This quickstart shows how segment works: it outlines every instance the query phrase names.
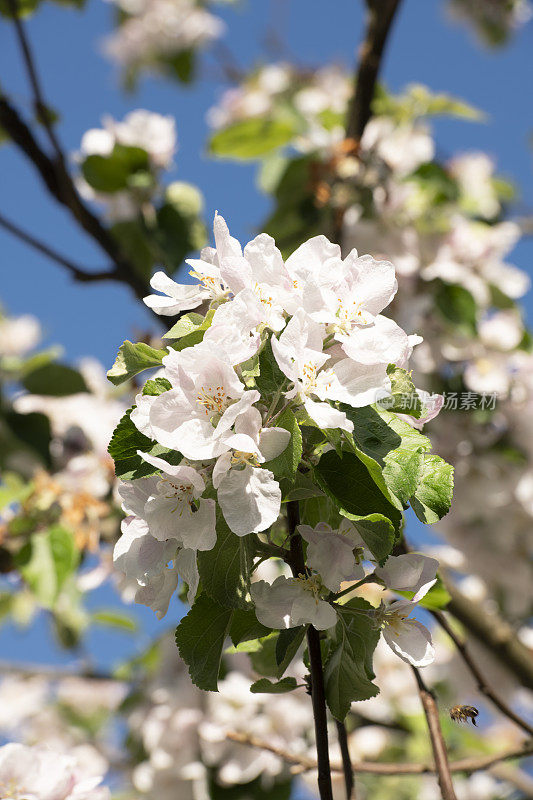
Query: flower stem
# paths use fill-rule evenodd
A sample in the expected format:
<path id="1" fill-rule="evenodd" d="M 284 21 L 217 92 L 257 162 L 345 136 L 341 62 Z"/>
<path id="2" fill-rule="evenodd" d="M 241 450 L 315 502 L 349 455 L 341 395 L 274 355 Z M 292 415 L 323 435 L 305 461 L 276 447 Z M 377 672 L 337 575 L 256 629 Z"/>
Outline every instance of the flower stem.
<path id="1" fill-rule="evenodd" d="M 329 751 L 325 692 L 319 632 L 309 624 L 307 631 L 307 640 L 310 666 L 311 686 L 311 692 L 315 729 L 318 771 L 318 787 L 321 800 L 333 800 Z M 296 532 L 296 528 L 300 521 L 298 501 L 289 501 L 287 505 L 287 514 L 290 537 L 290 551 L 287 560 L 295 577 L 306 572 L 301 536 Z"/>

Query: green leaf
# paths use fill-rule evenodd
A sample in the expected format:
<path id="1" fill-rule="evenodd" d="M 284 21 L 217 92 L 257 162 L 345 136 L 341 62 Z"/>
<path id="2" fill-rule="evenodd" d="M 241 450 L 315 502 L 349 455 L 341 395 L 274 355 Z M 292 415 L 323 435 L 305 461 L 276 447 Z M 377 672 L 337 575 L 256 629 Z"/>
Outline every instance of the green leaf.
<path id="1" fill-rule="evenodd" d="M 166 378 L 158 377 L 157 378 L 148 380 L 143 388 L 142 394 L 150 396 L 158 396 L 163 393 L 171 389 L 172 387 L 171 383 Z"/>
<path id="2" fill-rule="evenodd" d="M 259 368 L 260 374 L 255 378 L 257 387 L 263 396 L 273 395 L 281 389 L 286 381 L 286 377 L 279 368 L 272 351 L 270 339 L 268 340 L 259 356 Z"/>
<path id="3" fill-rule="evenodd" d="M 46 531 L 34 534 L 29 541 L 19 552 L 15 558 L 16 563 L 23 578 L 34 594 L 40 604 L 47 608 L 52 608 L 66 580 L 76 568 L 79 562 L 79 552 L 76 547 L 72 532 L 60 526 L 53 526 Z"/>
<path id="4" fill-rule="evenodd" d="M 206 318 L 202 315 L 194 312 L 191 312 L 182 316 L 162 338 L 176 340 L 186 336 L 203 327 Z"/>
<path id="5" fill-rule="evenodd" d="M 377 475 L 371 475 L 368 464 L 366 464 L 354 453 L 345 452 L 341 459 L 335 451 L 328 451 L 322 455 L 314 473 L 319 485 L 334 501 L 342 514 L 352 520 L 359 520 L 377 514 L 390 519 L 395 529 L 399 531 L 402 521 L 402 514 L 384 494 L 382 488 L 376 484 Z"/>
<path id="6" fill-rule="evenodd" d="M 119 245 L 122 254 L 132 265 L 137 275 L 146 281 L 147 294 L 149 291 L 148 282 L 155 264 L 158 259 L 158 255 L 149 237 L 149 233 L 141 220 L 135 219 L 117 221 L 109 228 L 110 232 Z"/>
<path id="7" fill-rule="evenodd" d="M 253 117 L 233 124 L 215 133 L 211 138 L 209 145 L 209 151 L 213 155 L 225 158 L 232 158 L 242 160 L 254 160 L 262 157 L 288 143 L 296 132 L 292 121 L 284 119 L 274 119 L 267 117 Z"/>
<path id="8" fill-rule="evenodd" d="M 453 482 L 454 468 L 437 455 L 425 454 L 422 469 L 420 482 L 414 495 L 411 499 L 411 505 L 417 516 L 422 522 L 431 524 L 437 522 L 449 512 L 453 495 Z"/>
<path id="9" fill-rule="evenodd" d="M 133 409 L 128 409 L 116 427 L 108 447 L 108 453 L 114 459 L 116 476 L 124 481 L 128 481 L 157 474 L 159 470 L 144 460 L 136 453 L 139 450 L 164 459 L 170 464 L 175 465 L 179 464 L 182 458 L 181 454 L 157 444 L 140 432 L 131 421 L 130 416 Z"/>
<path id="10" fill-rule="evenodd" d="M 374 514 L 362 519 L 353 522 L 361 537 L 376 560 L 382 565 L 392 550 L 396 541 L 396 536 L 394 526 L 388 518 L 380 514 Z"/>
<path id="11" fill-rule="evenodd" d="M 178 205 L 167 202 L 160 206 L 156 213 L 157 227 L 154 232 L 155 237 L 164 255 L 164 261 L 171 272 L 179 268 L 188 254 L 202 248 L 206 242 L 206 230 L 203 222 L 197 217 L 192 217 L 187 213 L 183 214 Z"/>
<path id="12" fill-rule="evenodd" d="M 47 363 L 30 372 L 23 377 L 22 384 L 30 393 L 35 394 L 51 396 L 65 396 L 89 391 L 84 379 L 79 372 L 65 365 L 57 363 Z"/>
<path id="13" fill-rule="evenodd" d="M 149 173 L 150 167 L 148 153 L 141 148 L 116 144 L 111 154 L 107 156 L 95 154 L 88 156 L 81 165 L 81 169 L 83 176 L 89 185 L 98 192 L 114 193 L 128 188 L 130 180 L 135 173 L 144 172 Z"/>
<path id="14" fill-rule="evenodd" d="M 339 527 L 341 517 L 332 499 L 328 495 L 321 494 L 321 495 L 308 498 L 301 501 L 300 506 L 301 519 L 303 524 L 307 524 L 314 528 L 319 522 L 324 522 L 330 525 L 334 529 Z"/>
<path id="15" fill-rule="evenodd" d="M 223 605 L 233 608 L 246 608 L 246 596 L 249 590 L 252 561 L 251 554 L 251 536 L 240 537 L 232 532 L 225 521 L 220 509 L 217 509 L 217 519 L 216 523 L 217 539 L 214 548 L 208 551 L 198 551 L 198 566 L 202 585 L 205 592 L 213 599 Z"/>
<path id="16" fill-rule="evenodd" d="M 466 334 L 472 336 L 476 335 L 477 325 L 477 308 L 475 299 L 469 291 L 460 285 L 448 284 L 439 281 L 437 287 L 435 294 L 435 305 L 446 320 L 454 326 L 456 326 Z"/>
<path id="17" fill-rule="evenodd" d="M 296 418 L 290 409 L 286 409 L 275 422 L 275 426 L 287 430 L 291 435 L 290 441 L 284 451 L 274 459 L 262 465 L 273 472 L 276 477 L 292 479 L 295 475 L 301 460 L 302 454 L 302 435 L 298 424 Z"/>
<path id="18" fill-rule="evenodd" d="M 172 349 L 179 351 L 199 343 L 203 340 L 205 333 L 210 326 L 214 315 L 214 310 L 210 310 L 205 317 L 201 317 L 201 321 L 195 326 L 191 326 L 188 332 L 177 337 L 174 336 L 176 328 L 179 332 L 183 328 L 178 328 L 179 324 L 182 320 L 179 321 L 164 338 L 175 338 L 169 345 Z M 200 316 L 195 314 L 195 317 Z"/>
<path id="19" fill-rule="evenodd" d="M 416 183 L 419 191 L 425 195 L 425 199 L 428 206 L 433 207 L 446 203 L 451 203 L 456 202 L 459 198 L 459 188 L 455 179 L 440 165 L 432 161 L 420 165 L 414 172 L 407 176 L 406 180 L 411 183 Z"/>
<path id="20" fill-rule="evenodd" d="M 391 383 L 391 397 L 387 397 L 379 401 L 378 405 L 390 411 L 400 413 L 405 413 L 417 419 L 421 416 L 423 410 L 421 401 L 417 393 L 411 377 L 411 373 L 390 363 L 387 369 L 387 374 Z"/>
<path id="21" fill-rule="evenodd" d="M 270 630 L 258 622 L 253 608 L 242 609 L 238 608 L 234 610 L 229 634 L 234 646 L 236 646 L 240 643 L 255 640 L 270 634 Z"/>
<path id="22" fill-rule="evenodd" d="M 341 722 L 346 718 L 352 702 L 366 700 L 379 694 L 379 688 L 371 681 L 375 676 L 372 666 L 372 658 L 380 636 L 380 630 L 374 625 L 371 617 L 364 612 L 373 608 L 365 601 L 357 597 L 342 606 L 336 606 L 339 619 L 333 633 L 329 658 L 326 664 L 324 673 L 327 704 L 333 716 Z"/>
<path id="23" fill-rule="evenodd" d="M 181 657 L 187 665 L 193 683 L 201 689 L 209 691 L 217 691 L 220 665 L 224 643 L 230 627 L 233 611 L 219 604 L 207 595 L 201 594 L 195 601 L 189 612 L 181 621 L 176 630 L 175 639 Z"/>
<path id="24" fill-rule="evenodd" d="M 132 343 L 127 339 L 119 349 L 114 365 L 107 373 L 108 380 L 115 385 L 119 385 L 131 378 L 143 370 L 161 366 L 163 357 L 167 355 L 167 351 L 156 349 L 144 343 Z"/>
<path id="25" fill-rule="evenodd" d="M 280 679 L 300 648 L 307 628 L 301 627 L 273 632 L 269 636 L 259 639 L 259 647 L 250 654 L 250 659 L 254 670 L 259 674 Z"/>
<path id="26" fill-rule="evenodd" d="M 115 609 L 102 609 L 93 612 L 90 617 L 94 623 L 104 626 L 131 633 L 135 633 L 138 629 L 138 624 L 135 618 L 131 614 Z"/>
<path id="27" fill-rule="evenodd" d="M 278 668 L 278 674 L 281 675 L 286 669 L 292 661 L 299 649 L 303 641 L 306 631 L 305 625 L 298 627 L 281 630 L 277 636 L 275 651 L 275 657 Z"/>
<path id="28" fill-rule="evenodd" d="M 406 508 L 410 498 L 415 492 L 420 479 L 424 455 L 416 451 L 401 448 L 392 451 L 385 456 L 385 465 L 383 471 L 383 476 L 388 487 Z"/>
<path id="29" fill-rule="evenodd" d="M 290 692 L 297 688 L 297 682 L 295 677 L 285 677 L 279 681 L 273 682 L 266 678 L 262 678 L 252 684 L 249 690 L 253 693 L 265 693 L 280 694 Z"/>
<path id="30" fill-rule="evenodd" d="M 33 412 L 26 414 L 20 414 L 12 410 L 5 414 L 4 420 L 0 419 L 0 467 L 5 468 L 11 464 L 16 467 L 20 459 L 21 451 L 29 452 L 33 457 L 37 457 L 47 468 L 51 468 L 51 457 L 50 453 L 51 431 L 50 421 L 47 415 L 37 412 Z"/>
<path id="31" fill-rule="evenodd" d="M 15 472 L 4 472 L 2 475 L 2 482 L 0 485 L 0 510 L 14 503 L 18 503 L 22 502 L 30 495 L 33 490 L 33 484 L 25 481 Z"/>

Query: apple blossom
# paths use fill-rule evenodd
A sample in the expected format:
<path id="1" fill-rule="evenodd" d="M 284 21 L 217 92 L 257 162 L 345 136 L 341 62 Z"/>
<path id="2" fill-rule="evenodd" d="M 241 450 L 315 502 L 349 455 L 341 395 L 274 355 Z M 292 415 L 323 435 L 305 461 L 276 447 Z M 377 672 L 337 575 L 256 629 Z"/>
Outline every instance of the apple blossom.
<path id="1" fill-rule="evenodd" d="M 325 589 L 317 575 L 293 578 L 287 578 L 280 575 L 271 585 L 264 581 L 253 583 L 250 590 L 255 607 L 258 620 L 267 627 L 278 629 L 296 627 L 303 624 L 312 624 L 317 630 L 325 630 L 335 625 L 337 617 L 334 608 L 322 598 Z"/>
<path id="2" fill-rule="evenodd" d="M 161 459 L 142 452 L 143 459 L 162 471 L 161 476 L 144 478 L 129 482 L 123 482 L 119 487 L 119 493 L 123 501 L 124 510 L 145 520 L 152 536 L 160 541 L 175 539 L 185 547 L 197 550 L 210 550 L 216 542 L 215 525 L 215 504 L 213 500 L 201 498 L 206 483 L 194 467 L 179 465 L 174 467 Z"/>
<path id="3" fill-rule="evenodd" d="M 307 562 L 312 569 L 319 573 L 325 586 L 334 592 L 340 591 L 342 581 L 359 580 L 365 576 L 365 570 L 361 563 L 365 549 L 364 544 L 355 527 L 349 520 L 343 518 L 338 529 L 334 531 L 327 523 L 320 523 L 314 528 L 307 525 L 298 525 L 298 532 L 308 544 L 307 553 Z"/>
<path id="4" fill-rule="evenodd" d="M 262 421 L 260 412 L 252 406 L 236 420 L 233 435 L 228 436 L 226 442 L 232 449 L 218 457 L 213 470 L 213 483 L 222 512 L 231 530 L 238 535 L 261 531 L 271 526 L 278 519 L 281 503 L 281 490 L 272 472 L 260 467 L 261 463 L 274 458 L 285 449 L 290 438 L 290 433 L 284 429 L 271 427 L 262 429 Z"/>
<path id="5" fill-rule="evenodd" d="M 391 649 L 404 661 L 416 667 L 424 667 L 434 662 L 435 654 L 430 633 L 426 627 L 417 620 L 410 617 L 410 615 L 416 607 L 416 603 L 406 600 L 395 600 L 387 606 L 382 605 L 377 612 L 377 619 L 383 631 L 383 637 Z"/>
<path id="6" fill-rule="evenodd" d="M 415 593 L 411 602 L 415 603 L 422 599 L 436 582 L 436 574 L 439 564 L 437 560 L 421 554 L 410 553 L 397 556 L 389 556 L 384 566 L 376 568 L 375 575 L 382 580 L 389 589 L 400 591 L 411 591 Z"/>
<path id="7" fill-rule="evenodd" d="M 42 748 L 25 746 L 21 744 L 9 743 L 0 748 L 0 790 L 2 797 L 8 800 L 108 800 L 110 796 L 109 790 L 100 786 L 102 776 L 80 779 L 74 758 Z"/>

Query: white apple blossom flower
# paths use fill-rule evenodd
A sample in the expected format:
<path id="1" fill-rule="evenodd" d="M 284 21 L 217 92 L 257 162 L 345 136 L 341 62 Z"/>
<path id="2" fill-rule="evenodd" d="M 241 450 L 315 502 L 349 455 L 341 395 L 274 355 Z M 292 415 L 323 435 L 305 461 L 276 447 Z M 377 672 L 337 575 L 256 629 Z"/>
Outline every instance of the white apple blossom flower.
<path id="1" fill-rule="evenodd" d="M 110 796 L 109 790 L 101 786 L 102 776 L 80 778 L 75 759 L 71 756 L 37 747 L 30 747 L 16 743 L 9 743 L 0 748 L 0 795 L 7 800 L 108 800 Z"/>
<path id="2" fill-rule="evenodd" d="M 387 606 L 382 605 L 377 613 L 377 618 L 382 628 L 384 638 L 386 642 L 393 651 L 397 655 L 404 661 L 414 666 L 419 667 L 427 666 L 434 661 L 435 655 L 430 632 L 424 625 L 417 620 L 410 617 L 410 615 L 416 607 L 416 603 L 406 600 L 395 600 Z"/>
<path id="3" fill-rule="evenodd" d="M 216 354 L 208 341 L 179 352 L 173 350 L 163 360 L 167 375 L 174 388 L 154 398 L 150 405 L 149 424 L 152 435 L 162 445 L 176 450 L 192 460 L 201 460 L 217 457 L 229 449 L 226 440 L 237 418 L 259 400 L 260 394 L 255 390 L 247 391 L 231 365 Z"/>
<path id="4" fill-rule="evenodd" d="M 332 606 L 326 601 L 322 599 L 324 588 L 318 576 L 314 575 L 308 577 L 302 576 L 295 578 L 278 577 L 271 585 L 262 580 L 252 584 L 250 591 L 256 610 L 257 619 L 267 627 L 275 629 L 283 629 L 311 623 L 317 630 L 324 630 L 336 625 L 336 613 Z"/>
<path id="5" fill-rule="evenodd" d="M 361 148 L 365 151 L 374 151 L 393 171 L 396 175 L 405 176 L 412 172 L 419 166 L 433 159 L 435 152 L 434 142 L 426 126 L 419 123 L 398 125 L 391 118 L 380 116 L 370 120 L 365 129 L 361 142 Z"/>
<path id="6" fill-rule="evenodd" d="M 365 571 L 361 562 L 364 556 L 364 544 L 354 525 L 348 520 L 343 518 L 338 529 L 334 530 L 326 523 L 319 523 L 313 528 L 307 525 L 299 525 L 298 530 L 300 534 L 308 544 L 307 551 L 307 564 L 314 570 L 319 573 L 325 586 L 334 592 L 339 591 L 341 583 L 348 580 L 359 580 L 365 576 Z"/>
<path id="7" fill-rule="evenodd" d="M 135 595 L 135 601 L 147 605 L 157 612 L 159 618 L 165 615 L 170 599 L 176 588 L 179 574 L 188 585 L 188 600 L 192 603 L 197 591 L 199 580 L 196 558 L 197 551 L 186 547 L 181 547 L 175 539 L 161 541 L 152 536 L 146 522 L 138 517 L 130 516 L 121 522 L 121 536 L 115 546 L 113 556 L 114 566 L 124 574 L 127 581 L 135 582 L 139 585 Z M 167 567 L 172 560 L 172 568 Z"/>
<path id="8" fill-rule="evenodd" d="M 114 0 L 125 15 L 125 19 L 112 36 L 108 37 L 105 46 L 107 54 L 127 69 L 145 65 L 149 67 L 157 65 L 158 58 L 163 59 L 178 55 L 182 52 L 201 47 L 222 35 L 225 26 L 221 20 L 193 0 Z"/>
<path id="9" fill-rule="evenodd" d="M 397 556 L 389 556 L 384 566 L 376 568 L 375 575 L 382 580 L 389 589 L 399 591 L 411 591 L 416 592 L 411 602 L 416 603 L 422 599 L 436 582 L 436 574 L 440 563 L 435 559 L 421 554 L 410 553 Z"/>
<path id="10" fill-rule="evenodd" d="M 326 402 L 319 402 L 312 398 L 317 397 L 321 400 L 340 400 L 356 407 L 366 405 L 375 401 L 378 392 L 391 389 L 384 364 L 368 366 L 359 364 L 348 358 L 341 358 L 329 369 L 321 369 L 331 356 L 322 351 L 324 331 L 321 325 L 310 318 L 303 309 L 299 309 L 291 319 L 279 338 L 271 337 L 272 349 L 279 367 L 294 385 L 285 395 L 289 399 L 298 398 L 313 421 L 321 428 L 340 428 L 349 432 L 353 431 L 353 424 L 347 419 L 345 414 Z"/>
<path id="11" fill-rule="evenodd" d="M 16 317 L 4 317 L 0 315 L 0 356 L 22 356 L 35 347 L 39 343 L 42 333 L 39 321 L 34 317 L 30 315 L 24 315 Z"/>
<path id="12" fill-rule="evenodd" d="M 161 459 L 139 451 L 139 455 L 146 461 L 161 470 L 161 476 L 142 478 L 129 482 L 123 482 L 119 487 L 119 494 L 123 501 L 123 508 L 126 513 L 133 514 L 146 521 L 151 535 L 160 542 L 173 539 L 179 542 L 184 547 L 196 550 L 211 550 L 216 543 L 215 519 L 216 513 L 214 500 L 201 498 L 206 483 L 194 467 L 179 465 L 174 467 Z"/>
<path id="13" fill-rule="evenodd" d="M 286 449 L 290 436 L 289 431 L 281 428 L 262 428 L 262 420 L 260 412 L 252 406 L 236 420 L 233 435 L 228 436 L 226 442 L 232 449 L 218 458 L 213 471 L 213 485 L 217 492 L 218 501 L 225 519 L 232 531 L 238 535 L 243 535 L 264 530 L 272 525 L 278 518 L 281 504 L 281 491 L 279 485 L 272 472 L 259 465 L 274 458 Z"/>

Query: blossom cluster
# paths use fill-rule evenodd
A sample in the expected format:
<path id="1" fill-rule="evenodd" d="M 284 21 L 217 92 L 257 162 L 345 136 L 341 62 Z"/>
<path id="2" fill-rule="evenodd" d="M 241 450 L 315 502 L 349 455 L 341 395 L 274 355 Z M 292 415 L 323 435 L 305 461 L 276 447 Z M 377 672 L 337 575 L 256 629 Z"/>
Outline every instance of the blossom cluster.
<path id="1" fill-rule="evenodd" d="M 121 13 L 122 20 L 115 32 L 106 39 L 105 50 L 108 55 L 126 69 L 145 67 L 157 68 L 159 62 L 169 61 L 206 45 L 220 37 L 224 31 L 224 25 L 221 19 L 210 12 L 206 5 L 195 0 L 114 0 Z"/>
<path id="2" fill-rule="evenodd" d="M 77 180 L 78 188 L 85 198 L 105 205 L 107 216 L 114 221 L 128 220 L 136 217 L 143 209 L 147 209 L 154 196 L 161 191 L 160 176 L 163 171 L 171 168 L 177 147 L 177 136 L 174 118 L 141 109 L 128 113 L 120 123 L 109 116 L 103 117 L 103 127 L 87 130 L 81 139 L 80 151 L 77 155 L 83 174 Z M 110 161 L 117 153 L 119 147 L 119 156 L 129 152 L 132 156 L 146 154 L 146 162 L 129 178 L 128 185 L 118 189 L 111 184 L 106 192 L 105 182 L 103 188 L 96 188 L 91 183 L 91 173 L 84 167 L 90 158 L 96 156 Z M 117 168 L 124 170 L 124 166 L 117 159 Z"/>
<path id="3" fill-rule="evenodd" d="M 169 348 L 157 377 L 164 385 L 163 392 L 139 393 L 129 419 L 139 431 L 161 447 L 182 455 L 178 465 L 152 453 L 140 451 L 138 455 L 158 474 L 122 482 L 118 488 L 126 515 L 114 557 L 116 567 L 139 585 L 135 597 L 164 617 L 181 575 L 188 587 L 188 601 L 193 603 L 199 584 L 197 553 L 211 550 L 217 542 L 217 517 L 220 513 L 231 532 L 239 537 L 267 531 L 280 517 L 282 494 L 278 479 L 269 467 L 289 446 L 292 432 L 275 424 L 289 408 L 301 424 L 342 435 L 353 433 L 353 423 L 339 404 L 352 408 L 368 407 L 378 395 L 386 397 L 391 393 L 390 365 L 403 369 L 420 337 L 410 336 L 381 312 L 395 296 L 397 285 L 393 264 L 351 251 L 343 260 L 338 246 L 321 236 L 309 240 L 284 261 L 272 238 L 262 233 L 242 249 L 219 214 L 214 217 L 215 249 L 204 248 L 200 258 L 188 261 L 195 284 L 178 285 L 163 273 L 155 273 L 151 286 L 163 293 L 145 298 L 147 305 L 162 315 L 174 315 L 210 304 L 202 341 L 181 349 Z M 309 623 L 322 630 L 336 624 L 335 610 L 324 597 L 340 590 L 342 582 L 364 577 L 362 561 L 371 557 L 353 524 L 346 520 L 335 530 L 326 524 L 300 526 L 299 532 L 307 544 L 309 575 L 292 578 L 278 577 L 271 586 L 262 582 L 252 585 L 251 594 L 259 621 L 274 629 Z M 435 581 L 437 561 L 410 554 L 390 559 L 373 574 L 394 589 L 416 592 L 412 601 L 400 601 L 376 614 L 376 623 L 388 631 L 399 655 L 422 665 L 433 659 L 429 633 L 408 615 Z M 266 357 L 279 374 L 268 405 L 257 368 Z M 405 647 L 398 643 L 405 632 Z"/>

